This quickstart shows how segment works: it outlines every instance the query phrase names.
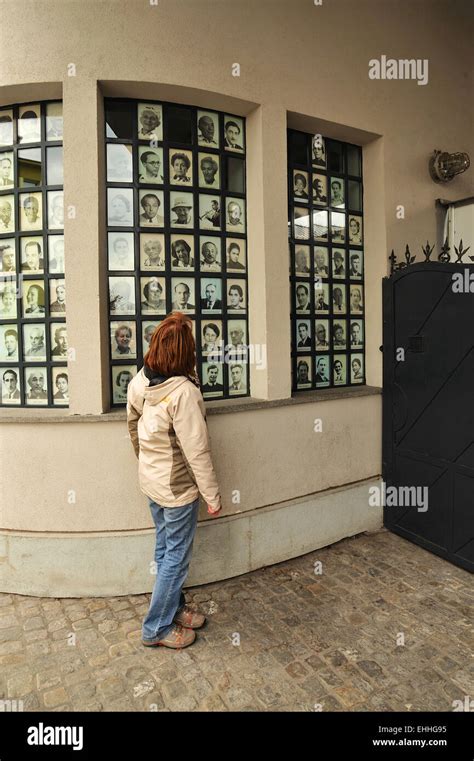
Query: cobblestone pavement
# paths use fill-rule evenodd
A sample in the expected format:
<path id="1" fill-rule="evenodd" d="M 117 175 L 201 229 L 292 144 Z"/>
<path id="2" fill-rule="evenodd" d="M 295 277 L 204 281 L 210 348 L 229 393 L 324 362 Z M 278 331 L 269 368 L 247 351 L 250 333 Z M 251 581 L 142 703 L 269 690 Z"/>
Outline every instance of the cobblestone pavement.
<path id="1" fill-rule="evenodd" d="M 453 701 L 474 695 L 474 674 L 472 612 L 474 593 L 471 575 L 385 530 L 373 534 L 361 535 L 284 563 L 229 580 L 187 590 L 187 599 L 209 616 L 194 645 L 179 652 L 163 648 L 144 648 L 141 642 L 141 622 L 148 606 L 149 594 L 108 598 L 56 599 L 0 594 L 0 698 L 23 700 L 23 710 L 74 711 L 275 711 L 353 710 L 452 711 Z"/>

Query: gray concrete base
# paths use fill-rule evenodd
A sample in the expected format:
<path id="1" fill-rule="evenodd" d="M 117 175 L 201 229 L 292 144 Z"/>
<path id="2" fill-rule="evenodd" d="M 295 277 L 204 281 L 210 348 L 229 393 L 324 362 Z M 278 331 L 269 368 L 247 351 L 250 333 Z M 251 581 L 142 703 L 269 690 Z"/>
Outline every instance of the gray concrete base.
<path id="1" fill-rule="evenodd" d="M 382 509 L 369 507 L 368 490 L 371 485 L 379 485 L 380 481 L 373 479 L 248 512 L 201 522 L 197 529 L 187 587 L 203 584 L 236 576 L 301 555 L 364 531 L 375 530 L 382 526 Z M 9 531 L 0 532 L 0 591 L 26 595 L 59 597 L 112 596 L 149 592 L 153 587 L 154 530 L 132 532 L 109 532 L 102 534 L 31 534 Z"/>

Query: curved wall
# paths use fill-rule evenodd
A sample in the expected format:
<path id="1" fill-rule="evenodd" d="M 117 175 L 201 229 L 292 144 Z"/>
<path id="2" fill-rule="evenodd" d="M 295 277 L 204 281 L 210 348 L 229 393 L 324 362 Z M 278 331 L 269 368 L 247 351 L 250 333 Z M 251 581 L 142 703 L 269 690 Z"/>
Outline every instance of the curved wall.
<path id="1" fill-rule="evenodd" d="M 248 117 L 248 230 L 250 302 L 250 341 L 267 345 L 267 368 L 251 368 L 252 401 L 208 402 L 212 451 L 225 502 L 222 516 L 211 520 L 202 510 L 189 583 L 203 583 L 295 556 L 346 536 L 380 526 L 381 514 L 368 507 L 367 486 L 381 471 L 381 396 L 368 389 L 311 394 L 291 403 L 286 174 L 286 129 L 288 125 L 363 144 L 366 246 L 367 378 L 373 388 L 381 384 L 381 279 L 386 273 L 387 246 L 402 252 L 407 241 L 415 247 L 436 238 L 435 200 L 441 191 L 428 177 L 428 158 L 433 149 L 474 151 L 469 119 L 452 119 L 466 98 L 472 78 L 469 46 L 445 32 L 467 22 L 467 3 L 437 2 L 427 7 L 407 0 L 382 5 L 376 0 L 315 4 L 302 0 L 176 0 L 155 5 L 114 0 L 65 3 L 60 0 L 24 1 L 22 14 L 16 2 L 5 0 L 1 6 L 10 23 L 0 29 L 0 105 L 62 96 L 64 104 L 65 203 L 71 213 L 65 223 L 69 342 L 76 350 L 76 361 L 70 364 L 70 410 L 0 410 L 0 589 L 26 594 L 73 595 L 123 594 L 150 590 L 152 584 L 145 556 L 152 557 L 153 529 L 145 497 L 137 490 L 136 465 L 122 413 L 108 413 L 107 326 L 105 296 L 103 96 L 156 98 L 231 111 Z M 368 57 L 399 55 L 429 59 L 429 83 L 422 87 L 411 81 L 376 81 L 368 79 Z M 441 190 L 445 199 L 473 195 L 472 171 Z M 323 432 L 314 433 L 314 418 L 323 420 Z M 405 206 L 405 219 L 396 218 L 399 204 Z M 240 76 L 233 76 L 235 62 L 240 65 Z"/>

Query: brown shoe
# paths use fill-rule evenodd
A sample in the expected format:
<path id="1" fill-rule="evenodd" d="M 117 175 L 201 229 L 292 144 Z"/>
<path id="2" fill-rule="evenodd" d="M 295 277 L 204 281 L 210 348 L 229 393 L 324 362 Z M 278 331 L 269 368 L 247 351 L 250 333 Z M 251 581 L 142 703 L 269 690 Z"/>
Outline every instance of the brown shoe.
<path id="1" fill-rule="evenodd" d="M 158 640 L 142 640 L 142 644 L 145 646 L 163 646 L 175 649 L 181 649 L 190 645 L 195 641 L 197 634 L 193 631 L 183 627 L 178 624 L 171 629 L 166 636 Z"/>
<path id="2" fill-rule="evenodd" d="M 188 629 L 196 629 L 201 627 L 206 623 L 206 618 L 203 614 L 196 612 L 192 611 L 189 607 L 185 605 L 183 609 L 177 613 L 173 620 L 176 623 Z"/>

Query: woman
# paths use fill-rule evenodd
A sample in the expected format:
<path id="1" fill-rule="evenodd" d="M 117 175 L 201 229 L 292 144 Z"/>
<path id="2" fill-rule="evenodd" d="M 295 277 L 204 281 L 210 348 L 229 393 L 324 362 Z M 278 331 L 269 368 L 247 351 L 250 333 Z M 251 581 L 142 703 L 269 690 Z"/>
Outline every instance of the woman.
<path id="1" fill-rule="evenodd" d="M 157 574 L 149 609 L 143 623 L 142 642 L 145 646 L 162 646 L 178 649 L 191 645 L 196 638 L 195 630 L 205 624 L 205 617 L 187 608 L 182 588 L 188 572 L 198 514 L 200 491 L 212 516 L 221 510 L 221 499 L 216 476 L 212 464 L 204 404 L 195 370 L 195 346 L 191 320 L 181 312 L 172 312 L 160 323 L 151 339 L 142 370 L 133 378 L 128 388 L 127 419 L 130 435 L 139 463 L 139 481 L 141 490 L 147 495 L 156 529 L 155 561 Z"/>

